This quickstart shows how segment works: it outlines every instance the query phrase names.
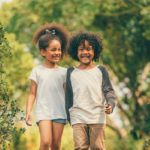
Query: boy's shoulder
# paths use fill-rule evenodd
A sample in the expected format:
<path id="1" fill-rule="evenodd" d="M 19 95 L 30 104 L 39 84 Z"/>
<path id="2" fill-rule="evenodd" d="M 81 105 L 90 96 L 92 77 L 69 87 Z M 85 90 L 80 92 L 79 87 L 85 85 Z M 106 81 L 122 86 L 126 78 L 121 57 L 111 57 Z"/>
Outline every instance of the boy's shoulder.
<path id="1" fill-rule="evenodd" d="M 96 67 L 100 70 L 101 73 L 102 71 L 102 74 L 105 74 L 107 71 L 105 67 L 101 65 L 97 65 Z M 70 67 L 68 67 L 67 70 L 67 76 L 71 76 L 70 75 L 72 72 L 76 67 L 72 66 Z"/>
<path id="2" fill-rule="evenodd" d="M 67 70 L 67 79 L 70 78 L 70 75 L 75 68 L 72 66 L 70 67 L 68 67 Z"/>
<path id="3" fill-rule="evenodd" d="M 99 71 L 103 72 L 101 73 L 106 72 L 107 68 L 106 70 L 105 66 L 101 65 L 98 65 L 97 68 L 101 70 Z"/>
<path id="4" fill-rule="evenodd" d="M 106 71 L 106 68 L 102 65 L 97 65 L 96 67 L 102 71 Z M 67 72 L 71 72 L 77 67 L 72 66 L 67 68 Z"/>
<path id="5" fill-rule="evenodd" d="M 98 66 L 98 67 L 104 76 L 107 74 L 108 74 L 108 72 L 105 66 L 101 65 Z"/>
<path id="6" fill-rule="evenodd" d="M 72 66 L 67 68 L 67 73 L 69 71 L 73 71 L 75 68 L 76 67 Z"/>

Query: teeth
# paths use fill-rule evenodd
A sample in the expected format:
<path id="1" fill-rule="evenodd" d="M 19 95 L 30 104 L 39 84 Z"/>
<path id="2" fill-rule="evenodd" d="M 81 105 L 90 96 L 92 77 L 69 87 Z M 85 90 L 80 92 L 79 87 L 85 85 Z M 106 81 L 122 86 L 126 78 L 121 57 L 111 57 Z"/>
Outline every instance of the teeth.
<path id="1" fill-rule="evenodd" d="M 54 57 L 61 57 L 59 56 L 51 56 Z"/>
<path id="2" fill-rule="evenodd" d="M 82 58 L 86 57 L 84 58 L 89 58 L 91 56 L 81 56 Z"/>
<path id="3" fill-rule="evenodd" d="M 87 57 L 91 55 L 89 55 L 80 55 L 83 57 Z"/>

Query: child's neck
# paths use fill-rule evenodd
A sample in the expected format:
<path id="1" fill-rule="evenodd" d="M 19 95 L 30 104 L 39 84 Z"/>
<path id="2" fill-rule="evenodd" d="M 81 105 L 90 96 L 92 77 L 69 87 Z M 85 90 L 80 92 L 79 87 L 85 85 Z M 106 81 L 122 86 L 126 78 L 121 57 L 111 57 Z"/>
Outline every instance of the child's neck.
<path id="1" fill-rule="evenodd" d="M 44 66 L 48 68 L 55 68 L 59 66 L 55 63 L 53 63 L 45 61 L 43 65 Z"/>
<path id="2" fill-rule="evenodd" d="M 87 64 L 82 64 L 81 62 L 77 68 L 82 69 L 80 70 L 91 69 L 95 67 L 95 65 L 92 61 L 92 63 L 85 65 Z"/>

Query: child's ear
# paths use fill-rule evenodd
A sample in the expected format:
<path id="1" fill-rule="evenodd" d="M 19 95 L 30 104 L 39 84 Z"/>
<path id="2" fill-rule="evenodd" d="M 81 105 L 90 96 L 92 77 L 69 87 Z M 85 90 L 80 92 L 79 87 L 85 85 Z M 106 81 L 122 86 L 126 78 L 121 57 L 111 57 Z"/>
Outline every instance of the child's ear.
<path id="1" fill-rule="evenodd" d="M 42 49 L 40 51 L 41 56 L 45 56 L 45 51 L 46 50 Z"/>

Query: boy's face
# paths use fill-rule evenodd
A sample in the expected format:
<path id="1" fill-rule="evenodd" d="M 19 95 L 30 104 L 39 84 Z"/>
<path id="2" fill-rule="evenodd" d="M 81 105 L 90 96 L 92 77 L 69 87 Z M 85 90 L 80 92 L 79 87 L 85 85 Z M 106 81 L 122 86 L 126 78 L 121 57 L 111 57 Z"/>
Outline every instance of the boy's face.
<path id="1" fill-rule="evenodd" d="M 94 55 L 94 50 L 92 45 L 86 40 L 82 42 L 78 47 L 78 58 L 81 64 L 86 65 L 92 64 L 90 63 L 93 61 Z"/>
<path id="2" fill-rule="evenodd" d="M 49 47 L 45 50 L 41 50 L 41 54 L 44 58 L 45 56 L 46 61 L 50 63 L 57 63 L 61 58 L 62 51 L 61 50 L 61 45 L 59 41 L 57 40 L 53 40 L 49 43 Z"/>

